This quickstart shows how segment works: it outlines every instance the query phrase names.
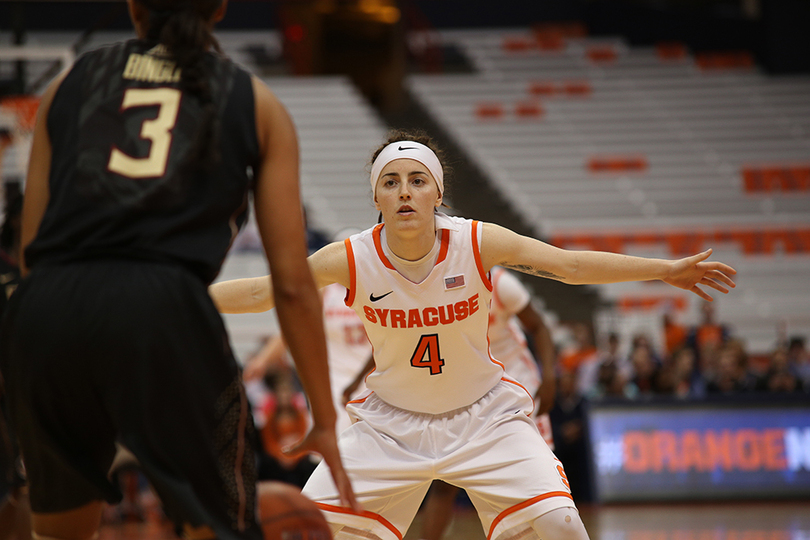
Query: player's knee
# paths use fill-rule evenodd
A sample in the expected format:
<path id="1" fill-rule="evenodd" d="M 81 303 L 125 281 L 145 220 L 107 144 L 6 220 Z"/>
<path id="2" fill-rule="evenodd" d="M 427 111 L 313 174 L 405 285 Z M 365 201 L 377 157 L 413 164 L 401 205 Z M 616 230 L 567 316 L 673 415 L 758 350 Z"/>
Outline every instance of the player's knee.
<path id="1" fill-rule="evenodd" d="M 575 507 L 563 507 L 551 511 L 539 517 L 532 523 L 532 527 L 540 540 L 589 540 L 588 534 Z"/>

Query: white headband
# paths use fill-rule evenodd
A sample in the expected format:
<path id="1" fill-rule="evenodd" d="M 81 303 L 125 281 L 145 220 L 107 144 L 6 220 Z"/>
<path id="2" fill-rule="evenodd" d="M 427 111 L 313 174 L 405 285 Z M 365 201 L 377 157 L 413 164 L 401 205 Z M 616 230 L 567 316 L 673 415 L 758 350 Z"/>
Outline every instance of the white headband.
<path id="1" fill-rule="evenodd" d="M 372 165 L 370 180 L 373 193 L 376 193 L 376 184 L 383 169 L 391 162 L 398 159 L 413 159 L 425 165 L 436 181 L 440 192 L 443 196 L 444 187 L 443 182 L 443 172 L 441 164 L 435 153 L 428 147 L 420 143 L 412 141 L 397 141 L 386 146 L 379 154 Z"/>

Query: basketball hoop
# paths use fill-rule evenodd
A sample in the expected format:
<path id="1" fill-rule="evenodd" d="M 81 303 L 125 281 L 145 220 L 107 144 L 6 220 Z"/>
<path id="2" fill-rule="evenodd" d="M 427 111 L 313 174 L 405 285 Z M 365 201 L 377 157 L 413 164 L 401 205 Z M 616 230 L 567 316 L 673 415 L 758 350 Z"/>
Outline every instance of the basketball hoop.
<path id="1" fill-rule="evenodd" d="M 36 96 L 31 96 L 23 95 L 21 96 L 12 96 L 0 98 L 0 110 L 12 115 L 16 118 L 15 125 L 15 131 L 25 134 L 25 133 L 32 134 L 36 120 L 36 115 L 40 102 L 40 98 Z"/>
<path id="2" fill-rule="evenodd" d="M 35 96 L 10 96 L 0 99 L 0 137 L 8 137 L 11 141 L 3 141 L 4 153 L 1 160 L 3 180 L 15 178 L 21 180 L 25 177 L 31 146 L 38 107 L 41 99 Z"/>

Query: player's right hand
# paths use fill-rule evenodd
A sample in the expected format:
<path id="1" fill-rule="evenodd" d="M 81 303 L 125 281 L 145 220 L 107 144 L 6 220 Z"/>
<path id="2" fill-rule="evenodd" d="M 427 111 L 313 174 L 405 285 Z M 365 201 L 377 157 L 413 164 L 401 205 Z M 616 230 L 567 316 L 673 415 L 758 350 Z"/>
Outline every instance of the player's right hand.
<path id="1" fill-rule="evenodd" d="M 354 512 L 361 512 L 362 510 L 356 498 L 348 476 L 341 461 L 334 428 L 319 428 L 316 424 L 303 439 L 293 446 L 283 448 L 282 451 L 285 455 L 293 458 L 300 457 L 308 453 L 316 453 L 322 456 L 328 466 L 339 495 L 342 506 L 351 508 Z"/>

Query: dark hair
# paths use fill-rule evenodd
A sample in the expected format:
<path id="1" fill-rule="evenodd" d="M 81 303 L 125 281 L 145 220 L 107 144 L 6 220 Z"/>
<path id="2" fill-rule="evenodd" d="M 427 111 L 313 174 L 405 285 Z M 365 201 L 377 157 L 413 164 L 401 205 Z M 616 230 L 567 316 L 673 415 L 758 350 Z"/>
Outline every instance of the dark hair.
<path id="1" fill-rule="evenodd" d="M 218 116 L 209 82 L 209 67 L 206 62 L 206 53 L 210 48 L 221 54 L 218 42 L 209 29 L 210 19 L 221 5 L 223 0 L 136 0 L 149 10 L 147 41 L 163 44 L 181 71 L 180 89 L 197 97 L 203 110 L 202 120 L 197 139 L 191 147 L 184 167 L 189 166 L 204 166 L 218 160 L 219 156 L 217 141 L 218 135 Z"/>

